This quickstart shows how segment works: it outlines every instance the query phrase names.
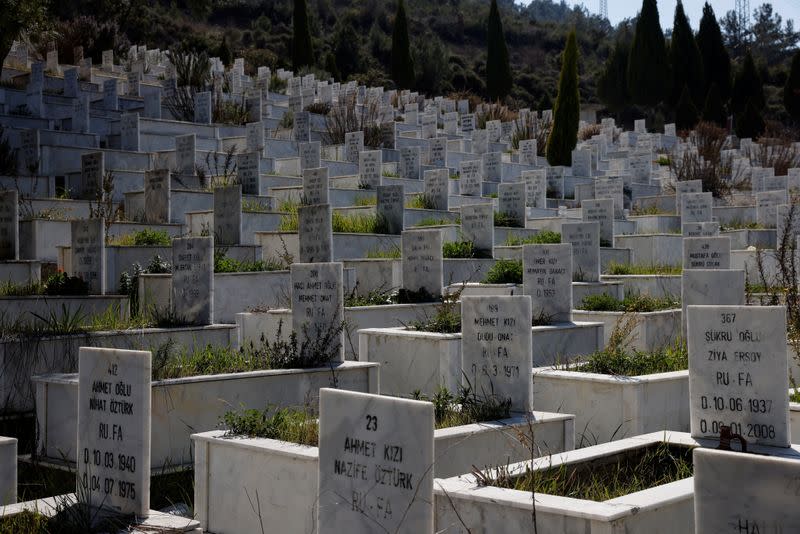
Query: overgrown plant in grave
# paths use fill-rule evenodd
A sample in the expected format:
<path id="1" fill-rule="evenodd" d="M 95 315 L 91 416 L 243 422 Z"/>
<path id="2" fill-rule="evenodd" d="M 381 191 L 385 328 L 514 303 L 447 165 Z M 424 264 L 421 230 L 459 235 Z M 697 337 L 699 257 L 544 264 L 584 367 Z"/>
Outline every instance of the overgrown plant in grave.
<path id="1" fill-rule="evenodd" d="M 247 198 L 242 198 L 242 212 L 251 213 L 268 213 L 272 212 L 269 205 L 265 204 L 258 200 Z"/>
<path id="2" fill-rule="evenodd" d="M 236 157 L 236 146 L 233 145 L 227 149 L 222 157 L 215 151 L 207 153 L 205 159 L 205 167 L 197 166 L 196 171 L 201 184 L 204 184 L 213 191 L 213 187 L 221 187 L 240 184 L 240 182 L 237 171 Z M 211 177 L 207 177 L 204 170 L 208 168 L 212 175 Z"/>
<path id="3" fill-rule="evenodd" d="M 324 133 L 324 145 L 342 145 L 345 141 L 345 134 L 349 132 L 364 131 L 364 147 L 380 147 L 382 143 L 381 130 L 379 124 L 382 113 L 380 100 L 369 95 L 364 100 L 363 105 L 356 106 L 356 94 L 348 98 L 343 98 L 336 104 L 332 106 L 326 117 L 326 129 Z"/>
<path id="4" fill-rule="evenodd" d="M 412 226 L 417 227 L 427 227 L 432 226 L 453 225 L 460 224 L 460 218 L 453 220 L 431 217 L 427 217 L 420 220 Z"/>
<path id="5" fill-rule="evenodd" d="M 288 265 L 279 259 L 275 258 L 269 258 L 266 260 L 240 260 L 226 256 L 227 249 L 217 249 L 214 253 L 214 273 L 221 273 L 251 272 L 274 271 L 288 269 Z"/>
<path id="6" fill-rule="evenodd" d="M 147 228 L 143 229 L 132 233 L 110 238 L 108 244 L 112 246 L 163 246 L 167 247 L 171 245 L 171 238 L 167 232 L 163 230 L 154 230 Z"/>
<path id="7" fill-rule="evenodd" d="M 413 197 L 406 202 L 405 208 L 415 209 L 419 209 L 436 210 L 437 206 L 434 198 L 430 195 L 422 193 Z"/>
<path id="8" fill-rule="evenodd" d="M 800 151 L 795 147 L 796 136 L 789 130 L 770 125 L 764 135 L 758 139 L 758 143 L 753 143 L 746 152 L 745 156 L 749 158 L 751 166 L 767 168 L 773 168 L 776 176 L 786 175 L 788 169 L 800 166 Z"/>
<path id="9" fill-rule="evenodd" d="M 94 202 L 90 198 L 89 205 L 89 218 L 103 218 L 104 222 L 106 237 L 107 243 L 109 239 L 108 233 L 109 229 L 113 223 L 124 218 L 124 208 L 123 203 L 115 207 L 113 201 L 114 183 L 115 177 L 113 171 L 109 170 L 104 173 L 102 183 L 95 193 Z"/>
<path id="10" fill-rule="evenodd" d="M 677 308 L 681 306 L 680 300 L 672 295 L 666 295 L 659 297 L 643 294 L 626 293 L 625 297 L 620 300 L 606 293 L 588 295 L 583 298 L 580 309 L 587 311 L 630 312 L 644 313 Z"/>
<path id="11" fill-rule="evenodd" d="M 498 259 L 492 267 L 488 271 L 483 283 L 490 284 L 522 284 L 523 274 L 522 261 L 511 259 Z"/>
<path id="12" fill-rule="evenodd" d="M 239 101 L 223 99 L 221 93 L 216 93 L 215 97 L 212 104 L 212 119 L 214 123 L 236 125 L 242 126 L 246 124 L 249 116 L 244 95 L 238 100 Z M 226 73 L 226 81 L 228 76 Z"/>
<path id="13" fill-rule="evenodd" d="M 431 317 L 425 317 L 421 319 L 414 320 L 404 325 L 408 329 L 420 331 L 447 334 L 459 333 L 461 330 L 460 300 L 461 290 L 458 292 L 448 295 L 441 300 L 441 304 L 436 307 L 435 314 Z"/>
<path id="14" fill-rule="evenodd" d="M 192 52 L 178 48 L 172 48 L 168 53 L 171 64 L 175 67 L 176 79 L 176 88 L 164 101 L 165 106 L 176 120 L 186 122 L 194 122 L 194 104 L 195 94 L 209 89 L 211 81 L 210 75 L 211 71 L 211 63 L 208 54 L 204 52 Z"/>
<path id="15" fill-rule="evenodd" d="M 692 458 L 692 448 L 675 446 L 664 442 L 653 446 L 640 449 L 619 456 L 607 463 L 590 462 L 562 465 L 548 469 L 532 470 L 528 466 L 520 473 L 512 472 L 508 465 L 482 469 L 474 468 L 473 473 L 479 486 L 490 486 L 601 502 L 688 478 L 693 475 Z"/>
<path id="16" fill-rule="evenodd" d="M 355 287 L 344 297 L 344 307 L 358 307 L 384 305 L 396 304 L 396 292 L 391 289 L 380 288 L 374 289 L 362 294 L 358 294 L 358 282 Z"/>
<path id="17" fill-rule="evenodd" d="M 132 266 L 132 272 L 124 271 L 121 273 L 119 282 L 120 290 L 122 294 L 128 295 L 131 314 L 136 315 L 140 313 L 139 304 L 138 283 L 140 275 L 145 274 L 167 274 L 172 272 L 171 264 L 156 254 L 151 259 L 148 265 L 144 268 L 136 261 Z"/>
<path id="18" fill-rule="evenodd" d="M 723 198 L 729 196 L 733 191 L 742 189 L 750 185 L 743 175 L 734 175 L 730 159 L 723 159 L 720 152 L 723 148 L 727 137 L 727 131 L 712 123 L 700 122 L 691 133 L 692 142 L 697 146 L 697 151 L 685 151 L 681 154 L 674 153 L 669 156 L 669 164 L 670 172 L 675 181 L 698 180 L 702 181 L 702 191 L 711 192 L 715 198 Z"/>
<path id="19" fill-rule="evenodd" d="M 501 212 L 494 212 L 494 226 L 501 227 L 524 228 L 524 221 L 521 221 L 517 218 L 507 213 Z"/>
<path id="20" fill-rule="evenodd" d="M 682 272 L 682 266 L 678 265 L 656 264 L 636 264 L 618 263 L 613 261 L 608 264 L 606 271 L 610 275 L 680 275 Z"/>
<path id="21" fill-rule="evenodd" d="M 520 141 L 534 139 L 535 137 L 535 128 L 531 118 L 526 121 L 519 117 L 513 120 L 513 130 L 511 138 L 511 143 L 514 150 L 518 150 L 519 148 Z"/>
<path id="22" fill-rule="evenodd" d="M 474 247 L 474 243 L 470 241 L 459 241 L 457 242 L 447 242 L 443 244 L 442 252 L 443 258 L 492 258 L 492 251 L 485 249 L 478 249 Z"/>
<path id="23" fill-rule="evenodd" d="M 441 384 L 433 396 L 429 398 L 418 391 L 413 392 L 412 398 L 431 402 L 434 406 L 435 428 L 439 429 L 484 422 L 501 420 L 510 417 L 511 399 L 502 399 L 496 395 L 475 392 L 465 375 L 466 385 L 460 385 L 454 394 Z"/>
<path id="24" fill-rule="evenodd" d="M 548 230 L 541 230 L 533 236 L 522 238 L 512 234 L 508 235 L 504 244 L 506 246 L 519 246 L 529 244 L 557 244 L 561 243 L 561 233 Z"/>
<path id="25" fill-rule="evenodd" d="M 45 294 L 54 296 L 58 295 L 63 296 L 84 296 L 89 294 L 89 284 L 79 277 L 69 275 L 63 272 L 59 272 L 50 276 L 45 283 Z"/>
<path id="26" fill-rule="evenodd" d="M 287 408 L 277 408 L 269 406 L 263 410 L 241 408 L 228 411 L 220 418 L 220 426 L 226 429 L 225 437 L 241 437 L 273 439 L 298 444 L 318 447 L 319 435 L 319 428 L 317 419 L 308 407 L 303 409 Z"/>
<path id="27" fill-rule="evenodd" d="M 720 224 L 720 231 L 745 230 L 745 229 L 750 230 L 765 229 L 764 226 L 754 221 L 747 221 L 739 219 L 734 219 L 724 224 Z"/>
<path id="28" fill-rule="evenodd" d="M 278 128 L 285 129 L 289 129 L 293 128 L 294 122 L 294 115 L 292 111 L 288 109 L 282 116 L 280 122 L 279 120 Z"/>

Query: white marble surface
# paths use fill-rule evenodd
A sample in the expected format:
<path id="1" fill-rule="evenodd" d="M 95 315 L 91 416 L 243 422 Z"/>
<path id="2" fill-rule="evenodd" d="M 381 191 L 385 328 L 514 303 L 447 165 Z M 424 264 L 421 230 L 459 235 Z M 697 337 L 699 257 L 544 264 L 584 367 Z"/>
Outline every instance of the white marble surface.
<path id="1" fill-rule="evenodd" d="M 502 183 L 498 185 L 498 198 L 499 212 L 507 215 L 513 218 L 519 227 L 524 227 L 526 219 L 526 185 L 523 181 L 513 183 Z"/>
<path id="2" fill-rule="evenodd" d="M 721 269 L 730 269 L 731 252 L 730 237 L 726 236 L 718 236 L 716 237 L 684 237 L 683 242 L 683 269 L 702 269 L 706 270 Z M 690 224 L 699 224 L 697 223 L 687 223 Z"/>
<path id="3" fill-rule="evenodd" d="M 704 193 L 700 192 L 694 193 L 685 192 L 679 196 L 681 221 L 682 223 L 701 222 L 707 222 L 712 220 L 712 210 L 713 200 L 712 193 Z"/>
<path id="4" fill-rule="evenodd" d="M 396 235 L 402 232 L 404 225 L 404 185 L 379 185 L 377 188 L 377 196 L 376 213 L 384 218 L 387 224 L 387 233 Z"/>
<path id="5" fill-rule="evenodd" d="M 434 296 L 441 295 L 443 284 L 442 235 L 439 229 L 425 230 L 403 231 L 402 236 L 402 271 L 403 287 L 410 291 L 418 291 L 422 288 Z"/>
<path id="6" fill-rule="evenodd" d="M 292 313 L 292 331 L 296 333 L 302 345 L 307 339 L 313 342 L 328 335 L 331 330 L 338 328 L 343 320 L 343 263 L 334 263 L 294 263 L 290 266 Z M 334 347 L 329 348 L 339 356 L 334 361 L 344 361 L 344 330 L 339 335 L 331 338 L 331 343 L 338 339 L 338 350 Z"/>
<path id="7" fill-rule="evenodd" d="M 192 237 L 172 239 L 172 302 L 174 313 L 189 324 L 212 324 L 214 317 L 213 311 L 214 277 L 213 266 L 214 242 L 212 237 Z"/>
<path id="8" fill-rule="evenodd" d="M 445 211 L 449 210 L 448 198 L 449 200 L 449 173 L 447 169 L 433 169 L 431 170 L 426 170 L 423 175 L 424 189 L 424 193 L 433 204 L 433 209 Z"/>
<path id="9" fill-rule="evenodd" d="M 472 242 L 474 249 L 488 251 L 491 255 L 494 244 L 494 209 L 492 204 L 488 203 L 480 204 L 469 204 L 461 206 L 461 231 L 463 240 Z"/>
<path id="10" fill-rule="evenodd" d="M 242 224 L 241 220 L 242 192 L 242 184 L 236 184 L 234 185 L 224 186 L 215 188 L 213 194 L 214 227 L 213 232 L 216 245 L 237 245 L 241 243 Z"/>
<path id="11" fill-rule="evenodd" d="M 568 243 L 559 244 L 536 244 L 523 246 L 523 294 L 531 296 L 532 318 L 547 317 L 552 322 L 572 322 L 572 245 Z"/>
<path id="12" fill-rule="evenodd" d="M 561 243 L 572 243 L 573 261 L 573 280 L 585 282 L 596 282 L 600 280 L 599 224 L 594 222 L 568 223 L 564 222 L 561 228 Z"/>
<path id="13" fill-rule="evenodd" d="M 360 183 L 363 184 L 373 190 L 377 188 L 381 184 L 382 178 L 382 151 L 378 150 L 374 150 L 366 151 L 362 150 L 358 156 Z"/>
<path id="14" fill-rule="evenodd" d="M 303 263 L 331 262 L 333 258 L 332 244 L 333 240 L 332 231 L 332 213 L 330 204 L 317 204 L 313 205 L 302 205 L 297 208 L 299 244 L 299 257 L 294 260 Z"/>
<path id="15" fill-rule="evenodd" d="M 71 220 L 71 233 L 72 275 L 81 278 L 89 285 L 89 293 L 104 295 L 106 291 L 106 276 L 105 231 L 104 218 L 80 220 Z"/>
<path id="16" fill-rule="evenodd" d="M 303 169 L 303 194 L 304 196 L 303 203 L 308 204 L 329 204 L 329 171 L 328 167 L 322 167 L 320 168 L 309 168 Z"/>
<path id="17" fill-rule="evenodd" d="M 299 148 L 300 168 L 302 170 L 309 168 L 317 168 L 321 167 L 321 144 L 318 140 L 313 142 L 301 143 Z"/>
<path id="18" fill-rule="evenodd" d="M 613 231 L 614 221 L 614 199 L 598 199 L 594 200 L 588 199 L 581 202 L 582 212 L 582 220 L 588 222 L 597 222 L 599 226 L 600 240 L 603 246 L 614 247 L 614 235 Z"/>
<path id="19" fill-rule="evenodd" d="M 158 169 L 160 170 L 145 171 L 144 188 L 144 217 L 146 222 L 151 223 L 170 223 L 171 209 L 170 203 L 171 195 L 171 184 L 170 171 L 167 169 Z"/>

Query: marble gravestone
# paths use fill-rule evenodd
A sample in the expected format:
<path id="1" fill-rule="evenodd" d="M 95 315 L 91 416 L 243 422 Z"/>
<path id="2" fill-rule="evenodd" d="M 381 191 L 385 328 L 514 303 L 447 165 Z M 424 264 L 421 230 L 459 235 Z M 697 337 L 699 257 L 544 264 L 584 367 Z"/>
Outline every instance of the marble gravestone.
<path id="1" fill-rule="evenodd" d="M 777 237 L 777 247 L 789 247 L 796 241 L 796 237 L 800 234 L 800 204 L 784 204 L 776 207 Z M 784 242 L 785 235 L 788 231 L 788 241 Z"/>
<path id="2" fill-rule="evenodd" d="M 238 181 L 241 185 L 242 194 L 251 195 L 261 195 L 262 193 L 260 178 L 260 157 L 258 152 L 245 152 L 236 155 L 236 165 Z"/>
<path id="3" fill-rule="evenodd" d="M 424 195 L 433 203 L 434 209 L 444 211 L 448 211 L 449 207 L 449 175 L 447 169 L 433 169 L 424 171 Z"/>
<path id="4" fill-rule="evenodd" d="M 194 96 L 194 122 L 201 124 L 212 124 L 212 96 L 211 92 L 206 91 L 204 92 L 197 92 Z"/>
<path id="5" fill-rule="evenodd" d="M 359 173 L 359 185 L 370 190 L 375 190 L 382 184 L 382 150 L 373 150 L 371 151 L 362 151 L 358 153 Z"/>
<path id="6" fill-rule="evenodd" d="M 144 188 L 144 218 L 145 222 L 153 224 L 166 224 L 171 222 L 171 181 L 170 172 L 167 168 L 158 170 L 145 171 Z"/>
<path id="7" fill-rule="evenodd" d="M 105 173 L 104 156 L 104 152 L 92 152 L 81 155 L 81 192 L 80 196 L 82 199 L 95 200 L 98 196 L 102 194 L 103 181 Z"/>
<path id="8" fill-rule="evenodd" d="M 126 113 L 121 115 L 120 122 L 120 130 L 121 150 L 137 152 L 140 150 L 140 140 L 139 117 L 139 113 Z"/>
<path id="9" fill-rule="evenodd" d="M 682 224 L 682 233 L 683 237 L 714 237 L 719 235 L 719 222 L 696 222 L 694 223 L 688 223 Z"/>
<path id="10" fill-rule="evenodd" d="M 19 215 L 18 190 L 8 190 L 6 191 L 0 191 L 0 261 L 16 260 L 19 259 Z"/>
<path id="11" fill-rule="evenodd" d="M 472 130 L 471 138 L 472 136 L 472 153 L 477 155 L 481 155 L 486 154 L 489 150 L 488 135 L 486 129 L 480 130 Z"/>
<path id="12" fill-rule="evenodd" d="M 494 209 L 491 203 L 461 205 L 461 232 L 463 240 L 472 243 L 474 249 L 482 252 L 489 257 L 493 256 L 494 236 Z"/>
<path id="13" fill-rule="evenodd" d="M 79 92 L 78 69 L 73 67 L 64 70 L 64 84 L 63 95 L 68 98 L 76 98 Z"/>
<path id="14" fill-rule="evenodd" d="M 144 112 L 143 110 L 144 117 L 155 119 L 161 119 L 162 117 L 161 103 L 162 97 L 160 91 L 150 91 L 143 94 L 144 104 Z"/>
<path id="15" fill-rule="evenodd" d="M 614 200 L 609 198 L 592 200 L 588 199 L 582 201 L 581 205 L 582 209 L 582 220 L 586 222 L 597 222 L 599 226 L 600 240 L 600 245 L 606 247 L 614 248 L 614 234 L 613 230 L 614 222 Z"/>
<path id="16" fill-rule="evenodd" d="M 722 424 L 730 426 L 732 431 L 743 436 L 747 443 L 780 447 L 790 447 L 789 418 L 789 400 L 787 392 L 788 362 L 786 336 L 786 308 L 782 306 L 697 306 L 688 306 L 687 335 L 689 359 L 690 428 L 692 436 L 698 438 L 718 438 Z"/>
<path id="17" fill-rule="evenodd" d="M 241 243 L 242 186 L 239 184 L 220 187 L 214 189 L 213 195 L 214 237 L 216 245 L 237 245 Z"/>
<path id="18" fill-rule="evenodd" d="M 482 155 L 483 173 L 484 180 L 488 182 L 494 182 L 498 183 L 502 181 L 502 153 L 498 152 L 487 152 Z"/>
<path id="19" fill-rule="evenodd" d="M 746 278 L 744 270 L 724 270 L 720 269 L 708 270 L 695 269 L 691 270 L 687 269 L 682 272 L 681 291 L 682 314 L 681 318 L 682 322 L 683 332 L 686 332 L 687 305 L 745 305 L 745 282 Z"/>
<path id="20" fill-rule="evenodd" d="M 447 137 L 437 137 L 430 139 L 429 162 L 430 165 L 436 167 L 446 167 L 447 151 Z"/>
<path id="21" fill-rule="evenodd" d="M 349 132 L 345 133 L 345 161 L 352 163 L 359 163 L 359 155 L 364 149 L 364 131 L 357 131 L 355 132 Z"/>
<path id="22" fill-rule="evenodd" d="M 600 257 L 599 224 L 595 222 L 583 222 L 579 223 L 563 223 L 561 230 L 561 243 L 571 243 L 572 247 L 573 280 L 585 282 L 598 282 L 600 278 Z"/>
<path id="23" fill-rule="evenodd" d="M 103 107 L 107 110 L 119 110 L 118 85 L 118 81 L 115 79 L 112 79 L 103 81 Z"/>
<path id="24" fill-rule="evenodd" d="M 473 134 L 475 130 L 475 115 L 468 113 L 461 113 L 461 130 L 462 134 Z M 474 136 L 470 138 L 474 140 Z"/>
<path id="25" fill-rule="evenodd" d="M 79 133 L 90 133 L 90 102 L 88 94 L 81 94 L 73 102 L 73 107 L 71 117 L 71 131 Z"/>
<path id="26" fill-rule="evenodd" d="M 800 509 L 797 505 L 800 479 L 800 459 L 795 455 L 786 458 L 704 448 L 698 447 L 693 450 L 694 510 L 695 533 L 700 534 L 728 533 L 733 534 L 784 534 L 800 532 Z"/>
<path id="27" fill-rule="evenodd" d="M 298 142 L 310 142 L 310 116 L 309 112 L 298 112 L 294 114 L 293 128 L 292 135 L 294 140 Z"/>
<path id="28" fill-rule="evenodd" d="M 588 149 L 577 149 L 572 150 L 571 156 L 572 160 L 572 173 L 573 177 L 591 177 L 592 175 L 591 165 L 592 157 L 592 152 Z"/>
<path id="29" fill-rule="evenodd" d="M 319 167 L 321 168 L 307 169 L 303 169 L 303 204 L 313 205 L 318 204 L 329 204 L 329 167 Z"/>
<path id="30" fill-rule="evenodd" d="M 313 142 L 301 143 L 299 148 L 300 162 L 300 169 L 301 171 L 308 168 L 317 168 L 321 167 L 321 144 L 318 140 Z"/>
<path id="31" fill-rule="evenodd" d="M 684 181 L 679 181 L 675 183 L 676 197 L 676 212 L 679 216 L 681 212 L 681 196 L 685 193 L 702 193 L 702 180 L 686 180 Z"/>
<path id="32" fill-rule="evenodd" d="M 401 255 L 403 288 L 411 292 L 425 291 L 434 298 L 438 298 L 442 294 L 443 277 L 442 235 L 439 229 L 432 230 L 402 231 L 402 257 Z"/>
<path id="33" fill-rule="evenodd" d="M 765 228 L 777 228 L 777 206 L 788 204 L 788 194 L 785 189 L 777 191 L 767 191 L 756 193 L 756 223 Z"/>
<path id="34" fill-rule="evenodd" d="M 398 165 L 398 173 L 400 178 L 418 180 L 420 179 L 420 147 L 408 147 L 400 149 L 400 159 Z"/>
<path id="35" fill-rule="evenodd" d="M 526 206 L 530 207 L 543 209 L 547 208 L 546 198 L 547 190 L 547 184 L 546 169 L 531 171 L 523 171 L 521 177 L 526 185 Z"/>
<path id="36" fill-rule="evenodd" d="M 195 172 L 196 154 L 196 134 L 187 134 L 175 137 L 176 153 L 176 170 L 180 177 L 185 177 L 194 176 Z"/>
<path id="37" fill-rule="evenodd" d="M 498 200 L 499 212 L 513 219 L 517 227 L 524 228 L 526 223 L 527 214 L 526 203 L 526 185 L 523 181 L 513 183 L 500 183 L 498 186 Z"/>
<path id="38" fill-rule="evenodd" d="M 538 165 L 537 150 L 537 139 L 528 139 L 526 140 L 520 140 L 519 145 L 519 163 L 527 165 Z"/>
<path id="39" fill-rule="evenodd" d="M 532 319 L 547 323 L 566 322 L 572 322 L 572 246 L 569 242 L 559 244 L 532 244 L 523 246 L 523 294 L 531 297 Z"/>
<path id="40" fill-rule="evenodd" d="M 0 507 L 17 503 L 18 481 L 18 439 L 9 437 L 0 437 Z"/>
<path id="41" fill-rule="evenodd" d="M 547 187 L 547 192 L 548 196 L 555 195 L 555 198 L 563 198 L 564 194 L 564 168 L 560 166 L 554 167 L 546 167 Z"/>
<path id="42" fill-rule="evenodd" d="M 683 269 L 730 269 L 731 255 L 730 237 L 726 236 L 719 236 L 715 237 L 688 237 L 683 239 Z"/>
<path id="43" fill-rule="evenodd" d="M 326 388 L 320 390 L 319 438 L 318 519 L 319 534 L 371 534 L 375 532 L 430 534 L 434 528 L 433 468 L 434 458 L 434 406 L 428 402 Z"/>
<path id="44" fill-rule="evenodd" d="M 77 451 L 77 492 L 90 506 L 106 513 L 144 517 L 149 514 L 150 494 L 151 394 L 152 357 L 150 352 L 106 348 L 80 347 L 78 366 L 79 381 L 78 392 Z"/>
<path id="45" fill-rule="evenodd" d="M 173 267 L 172 282 L 172 303 L 174 314 L 187 324 L 198 325 L 204 325 L 213 324 L 214 260 L 214 242 L 212 237 L 188 237 L 172 239 L 172 263 Z"/>
<path id="46" fill-rule="evenodd" d="M 488 137 L 489 142 L 494 143 L 499 142 L 501 135 L 501 120 L 487 120 L 485 125 Z"/>
<path id="47" fill-rule="evenodd" d="M 446 135 L 457 135 L 458 131 L 458 112 L 446 112 L 443 117 L 444 131 Z"/>
<path id="48" fill-rule="evenodd" d="M 532 408 L 532 396 L 531 363 L 532 359 L 531 298 L 526 295 L 514 296 L 465 296 L 461 298 L 462 336 L 461 347 L 463 380 L 468 379 L 473 391 L 488 395 L 490 391 L 499 401 L 510 400 L 510 407 L 513 412 L 529 413 Z"/>
<path id="49" fill-rule="evenodd" d="M 403 185 L 379 185 L 377 188 L 377 198 L 376 211 L 377 215 L 385 221 L 388 234 L 397 235 L 402 233 L 404 226 L 404 190 Z"/>
<path id="50" fill-rule="evenodd" d="M 482 196 L 482 162 L 479 160 L 468 160 L 466 161 L 461 161 L 459 165 L 459 180 L 460 194 L 463 196 Z"/>
<path id="51" fill-rule="evenodd" d="M 332 213 L 330 204 L 319 204 L 315 205 L 300 205 L 297 210 L 298 218 L 299 263 L 323 263 L 333 261 L 332 241 Z"/>
<path id="52" fill-rule="evenodd" d="M 624 183 L 622 178 L 617 177 L 611 178 L 603 178 L 595 180 L 594 185 L 595 192 L 594 197 L 596 200 L 610 198 L 614 200 L 614 216 L 619 219 L 623 213 L 624 205 Z"/>
<path id="53" fill-rule="evenodd" d="M 712 193 L 684 193 L 680 195 L 680 207 L 681 223 L 706 222 L 712 221 L 712 208 L 713 202 Z"/>
<path id="54" fill-rule="evenodd" d="M 259 156 L 263 155 L 265 144 L 264 123 L 260 121 L 246 124 L 246 152 L 256 152 Z"/>
<path id="55" fill-rule="evenodd" d="M 89 287 L 89 293 L 104 295 L 106 291 L 106 281 L 105 226 L 103 218 L 83 220 L 71 220 L 71 253 L 72 275 L 82 279 Z"/>
<path id="56" fill-rule="evenodd" d="M 330 354 L 339 354 L 331 361 L 344 361 L 344 328 L 336 335 L 336 330 L 341 328 L 344 319 L 343 272 L 343 263 L 293 263 L 290 267 L 291 289 L 292 331 L 299 337 L 301 345 L 308 340 L 314 345 L 326 341 L 330 343 L 338 343 L 338 347 L 328 345 L 324 348 Z"/>

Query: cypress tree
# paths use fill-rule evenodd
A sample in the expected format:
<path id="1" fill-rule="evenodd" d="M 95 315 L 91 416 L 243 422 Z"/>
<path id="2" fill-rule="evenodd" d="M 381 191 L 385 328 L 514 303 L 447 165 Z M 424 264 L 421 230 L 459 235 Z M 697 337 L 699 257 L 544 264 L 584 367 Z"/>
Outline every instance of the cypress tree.
<path id="1" fill-rule="evenodd" d="M 759 108 L 754 103 L 751 98 L 746 103 L 744 111 L 736 116 L 735 133 L 740 138 L 750 138 L 754 139 L 758 137 L 764 132 L 765 124 Z"/>
<path id="2" fill-rule="evenodd" d="M 607 60 L 597 82 L 597 93 L 602 102 L 612 111 L 618 113 L 630 104 L 630 99 L 626 76 L 630 47 L 628 40 L 620 36 L 611 54 Z"/>
<path id="3" fill-rule="evenodd" d="M 681 95 L 677 103 L 675 115 L 675 122 L 678 130 L 690 130 L 697 124 L 698 118 L 698 112 L 692 100 L 690 92 L 687 86 L 684 85 Z"/>
<path id="4" fill-rule="evenodd" d="M 656 0 L 643 0 L 642 8 L 638 17 L 630 52 L 627 75 L 629 89 L 633 103 L 648 106 L 655 106 L 669 95 L 669 67 L 664 37 L 660 24 Z"/>
<path id="5" fill-rule="evenodd" d="M 800 121 L 800 51 L 797 51 L 793 56 L 789 75 L 784 86 L 783 99 L 785 108 L 789 115 L 796 121 Z"/>
<path id="6" fill-rule="evenodd" d="M 712 85 L 716 83 L 723 104 L 730 98 L 731 86 L 731 63 L 729 55 L 725 46 L 720 28 L 712 7 L 706 2 L 703 8 L 703 12 L 696 40 L 702 58 L 705 75 L 705 92 L 709 91 Z"/>
<path id="7" fill-rule="evenodd" d="M 293 68 L 295 72 L 299 71 L 302 67 L 306 66 L 313 65 L 313 51 L 306 0 L 294 0 L 293 21 L 293 40 L 292 44 L 293 64 Z"/>
<path id="8" fill-rule="evenodd" d="M 708 122 L 712 122 L 720 126 L 724 126 L 727 122 L 727 118 L 724 105 L 720 93 L 719 89 L 716 83 L 712 83 L 705 100 L 702 116 L 703 120 Z"/>
<path id="9" fill-rule="evenodd" d="M 545 91 L 542 96 L 538 103 L 537 108 L 540 111 L 549 110 L 553 110 L 553 103 L 552 98 L 549 92 Z"/>
<path id="10" fill-rule="evenodd" d="M 739 113 L 744 111 L 748 101 L 751 101 L 754 107 L 759 111 L 763 109 L 765 105 L 765 100 L 762 81 L 756 67 L 750 51 L 748 49 L 743 62 L 742 67 L 735 77 L 732 93 L 731 104 L 731 111 L 735 113 Z"/>
<path id="11" fill-rule="evenodd" d="M 393 29 L 391 59 L 392 78 L 396 85 L 401 89 L 409 89 L 413 87 L 415 79 L 413 60 L 411 56 L 406 15 L 403 0 L 399 0 Z"/>
<path id="12" fill-rule="evenodd" d="M 672 92 L 671 103 L 675 105 L 682 96 L 683 89 L 687 87 L 693 102 L 701 102 L 704 96 L 703 67 L 701 56 L 687 17 L 684 10 L 682 2 L 679 0 L 676 6 L 674 18 L 672 38 L 669 50 L 669 55 L 672 68 Z"/>
<path id="13" fill-rule="evenodd" d="M 229 66 L 233 61 L 233 54 L 227 41 L 227 37 L 223 36 L 222 40 L 219 46 L 217 51 L 217 55 L 225 66 Z"/>
<path id="14" fill-rule="evenodd" d="M 488 27 L 487 59 L 486 70 L 487 80 L 486 84 L 488 95 L 491 100 L 504 99 L 510 92 L 513 84 L 508 52 L 499 11 L 496 0 L 492 0 L 489 14 Z"/>
<path id="15" fill-rule="evenodd" d="M 571 152 L 576 147 L 580 110 L 580 100 L 578 84 L 578 53 L 576 36 L 574 28 L 570 33 L 562 57 L 562 63 L 557 96 L 553 114 L 553 125 L 547 143 L 546 153 L 548 162 L 551 166 L 562 165 L 571 165 Z"/>

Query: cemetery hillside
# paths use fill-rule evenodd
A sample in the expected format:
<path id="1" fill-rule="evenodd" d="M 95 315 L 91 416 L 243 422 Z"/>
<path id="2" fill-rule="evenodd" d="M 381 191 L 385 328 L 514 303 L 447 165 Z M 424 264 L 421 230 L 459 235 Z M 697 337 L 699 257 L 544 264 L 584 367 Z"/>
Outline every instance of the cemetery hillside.
<path id="1" fill-rule="evenodd" d="M 800 41 L 789 7 L 745 1 L 705 3 L 699 21 L 688 18 L 697 6 L 677 1 L 669 21 L 654 0 L 630 6 L 629 18 L 611 24 L 606 0 L 590 7 L 536 0 L 523 4 L 505 0 L 284 0 L 253 2 L 194 0 L 185 2 L 0 0 L 0 534 L 157 533 L 264 534 L 451 534 L 786 534 L 800 532 Z"/>

